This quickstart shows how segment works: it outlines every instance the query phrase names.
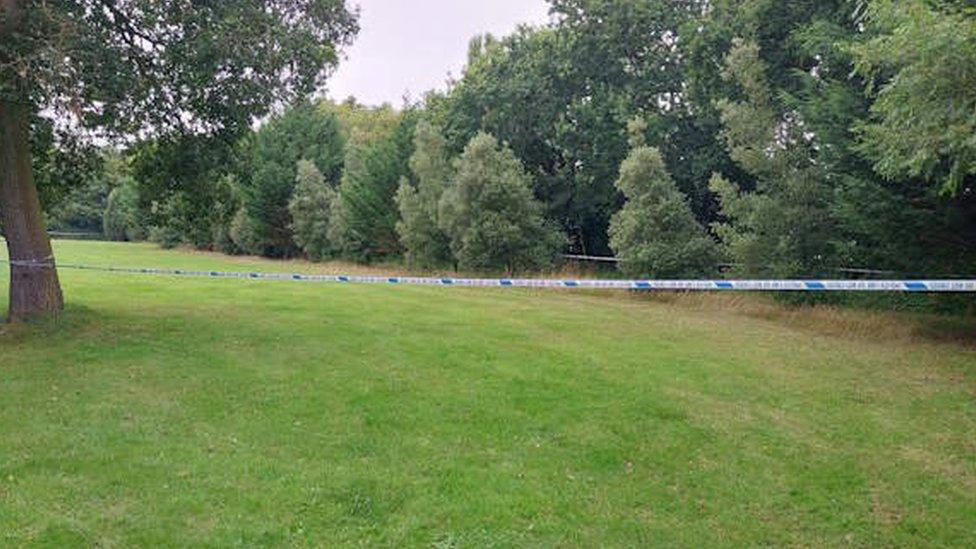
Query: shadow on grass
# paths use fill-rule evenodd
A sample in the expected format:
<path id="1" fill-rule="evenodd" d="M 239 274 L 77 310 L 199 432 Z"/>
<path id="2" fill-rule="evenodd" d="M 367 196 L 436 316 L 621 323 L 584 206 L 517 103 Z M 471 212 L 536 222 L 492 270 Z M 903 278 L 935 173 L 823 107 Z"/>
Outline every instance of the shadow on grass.
<path id="1" fill-rule="evenodd" d="M 109 318 L 103 313 L 83 305 L 71 304 L 57 317 L 39 318 L 20 323 L 7 323 L 5 317 L 1 317 L 0 328 L 0 342 L 17 343 L 31 339 L 54 337 L 64 338 L 83 335 L 99 329 Z"/>

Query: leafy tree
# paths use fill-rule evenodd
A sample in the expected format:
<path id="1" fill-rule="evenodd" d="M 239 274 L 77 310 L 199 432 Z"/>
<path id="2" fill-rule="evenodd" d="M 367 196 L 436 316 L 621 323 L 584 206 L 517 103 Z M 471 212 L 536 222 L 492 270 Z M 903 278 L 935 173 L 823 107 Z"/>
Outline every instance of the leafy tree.
<path id="1" fill-rule="evenodd" d="M 460 266 L 467 269 L 504 269 L 509 272 L 519 269 L 545 268 L 552 266 L 564 243 L 565 237 L 545 220 L 542 206 L 532 195 L 530 178 L 511 150 L 501 145 L 491 135 L 482 133 L 476 136 L 466 148 L 458 161 L 455 182 L 444 192 L 439 205 L 439 223 L 443 231 L 449 236 L 451 249 Z"/>
<path id="2" fill-rule="evenodd" d="M 130 159 L 122 152 L 106 147 L 102 151 L 90 153 L 94 160 L 84 156 L 77 159 L 91 162 L 83 167 L 84 181 L 69 183 L 65 185 L 57 185 L 52 181 L 42 181 L 62 172 L 62 168 L 56 168 L 50 164 L 51 158 L 43 160 L 45 167 L 38 166 L 38 184 L 46 186 L 48 202 L 44 204 L 48 227 L 53 230 L 66 231 L 99 232 L 112 239 L 125 240 L 138 240 L 146 237 L 138 210 L 138 184 L 134 178 Z M 116 232 L 106 233 L 106 218 L 113 216 L 108 210 L 114 210 L 119 207 L 120 199 L 126 204 L 122 207 L 126 213 L 124 224 L 117 226 Z M 62 153 L 51 152 L 56 156 Z M 124 187 L 121 192 L 114 192 Z M 54 168 L 52 172 L 45 171 Z"/>
<path id="3" fill-rule="evenodd" d="M 29 136 L 33 176 L 43 211 L 50 223 L 57 222 L 63 207 L 79 204 L 78 199 L 86 193 L 101 187 L 105 173 L 112 168 L 104 166 L 107 158 L 116 155 L 116 151 L 104 151 L 86 139 L 60 131 L 53 120 L 42 117 L 36 113 L 31 116 Z M 103 204 L 108 191 L 104 189 L 102 200 Z M 87 190 L 78 191 L 79 187 L 88 187 Z M 77 190 L 80 194 L 70 196 Z"/>
<path id="4" fill-rule="evenodd" d="M 612 219 L 610 227 L 610 245 L 621 262 L 620 269 L 629 276 L 645 278 L 673 278 L 712 275 L 717 269 L 718 257 L 716 244 L 695 218 L 684 195 L 680 192 L 667 171 L 661 153 L 655 148 L 638 145 L 622 164 L 616 186 L 626 197 L 626 204 Z"/>
<path id="5" fill-rule="evenodd" d="M 413 186 L 408 179 L 402 178 L 396 197 L 401 220 L 397 224 L 397 231 L 411 264 L 427 267 L 443 264 L 451 260 L 450 242 L 438 224 L 438 207 L 441 197 L 453 178 L 453 171 L 446 147 L 446 143 L 439 129 L 425 121 L 421 121 L 416 129 L 413 155 L 410 160 L 410 167 L 417 181 Z"/>
<path id="6" fill-rule="evenodd" d="M 72 187 L 63 196 L 59 196 L 56 205 L 45 207 L 47 225 L 50 230 L 59 231 L 102 232 L 102 218 L 109 194 L 113 188 L 109 183 L 107 173 L 92 175 L 84 182 L 77 186 Z"/>
<path id="7" fill-rule="evenodd" d="M 248 252 L 274 257 L 291 256 L 298 252 L 292 233 L 292 219 L 288 207 L 296 181 L 296 168 L 300 159 L 312 162 L 327 181 L 337 181 L 340 176 L 344 155 L 344 142 L 335 115 L 307 102 L 288 110 L 265 125 L 254 135 L 250 153 L 249 176 L 241 177 L 241 195 L 244 208 L 251 221 L 259 247 Z"/>
<path id="8" fill-rule="evenodd" d="M 263 249 L 264 244 L 260 239 L 254 227 L 254 223 L 242 206 L 235 214 L 229 227 L 228 235 L 233 243 L 235 248 L 242 253 L 250 254 L 255 250 Z"/>
<path id="9" fill-rule="evenodd" d="M 777 154 L 778 158 L 792 157 L 794 170 L 809 169 L 805 176 L 816 184 L 808 190 L 796 181 L 786 187 L 816 195 L 830 233 L 819 232 L 811 237 L 827 239 L 823 266 L 848 264 L 883 269 L 892 269 L 911 274 L 961 272 L 976 249 L 973 202 L 965 191 L 950 200 L 931 191 L 936 187 L 911 178 L 908 173 L 880 175 L 874 170 L 877 159 L 863 142 L 865 127 L 880 120 L 872 111 L 877 91 L 897 74 L 883 66 L 871 71 L 857 60 L 863 44 L 872 44 L 885 27 L 897 34 L 892 27 L 878 25 L 859 10 L 868 3 L 846 0 L 801 0 L 786 2 L 716 0 L 702 16 L 683 28 L 680 42 L 686 65 L 688 99 L 701 123 L 722 125 L 723 105 L 739 103 L 744 99 L 739 79 L 728 79 L 725 61 L 737 37 L 758 46 L 758 56 L 765 68 L 762 81 L 768 95 L 767 110 L 774 119 L 789 121 L 783 128 L 801 128 L 802 147 L 793 146 L 789 155 Z M 741 164 L 721 169 L 722 176 L 738 191 L 750 194 L 761 178 Z M 940 116 L 947 111 L 934 105 L 924 110 L 926 116 Z M 933 184 L 944 180 L 945 171 L 932 177 Z M 948 1 L 929 4 L 948 10 Z M 899 49 L 904 54 L 929 45 Z M 770 223 L 783 211 L 769 213 Z M 779 246 L 792 247 L 789 239 Z M 886 3 L 878 2 L 867 13 Z M 932 33 L 945 40 L 944 33 Z"/>
<path id="10" fill-rule="evenodd" d="M 148 139 L 134 144 L 127 152 L 134 176 L 138 182 L 140 209 L 147 226 L 156 228 L 155 235 L 168 235 L 163 240 L 193 246 L 200 249 L 212 248 L 219 223 L 226 223 L 223 204 L 227 190 L 221 183 L 236 159 L 236 148 L 223 137 L 203 135 L 181 135 Z M 181 207 L 166 207 L 179 202 Z"/>
<path id="11" fill-rule="evenodd" d="M 755 43 L 737 42 L 727 57 L 726 64 L 727 78 L 737 83 L 743 100 L 719 102 L 731 157 L 758 180 L 755 192 L 744 192 L 720 175 L 712 179 L 711 188 L 718 196 L 726 222 L 716 224 L 716 230 L 726 245 L 740 272 L 750 275 L 783 277 L 819 275 L 837 262 L 837 244 L 830 212 L 831 188 L 825 184 L 823 171 L 810 160 L 811 143 L 801 120 L 779 111 L 766 78 L 766 65 L 759 57 L 759 50 Z"/>
<path id="12" fill-rule="evenodd" d="M 193 199 L 188 192 L 176 192 L 168 195 L 164 201 L 155 205 L 156 218 L 162 221 L 149 227 L 148 240 L 164 248 L 169 249 L 185 244 L 200 248 L 208 247 L 211 243 L 211 232 L 212 228 L 207 211 L 203 211 L 200 207 L 200 202 Z"/>
<path id="13" fill-rule="evenodd" d="M 292 228 L 296 244 L 313 260 L 322 260 L 331 254 L 332 248 L 328 238 L 329 220 L 332 207 L 336 195 L 334 190 L 326 183 L 323 175 L 311 161 L 301 160 L 297 166 L 296 185 L 289 207 L 293 221 Z"/>
<path id="14" fill-rule="evenodd" d="M 145 238 L 146 234 L 140 222 L 140 215 L 138 207 L 138 190 L 134 180 L 129 180 L 115 187 L 108 196 L 102 219 L 102 232 L 107 239 L 118 241 L 133 241 Z"/>
<path id="15" fill-rule="evenodd" d="M 683 27 L 693 28 L 710 1 L 684 0 L 668 2 L 639 0 L 550 0 L 555 22 L 540 29 L 522 28 L 506 38 L 473 41 L 464 75 L 445 96 L 433 96 L 427 101 L 436 122 L 443 128 L 453 153 L 458 153 L 478 131 L 489 132 L 508 144 L 532 176 L 533 192 L 544 203 L 547 215 L 561 224 L 570 237 L 572 250 L 594 254 L 608 253 L 607 230 L 610 218 L 622 201 L 612 182 L 629 150 L 625 131 L 627 121 L 638 115 L 648 121 L 647 142 L 659 148 L 679 188 L 689 197 L 693 210 L 702 222 L 712 221 L 715 206 L 706 186 L 712 171 L 735 171 L 718 134 L 718 116 L 704 119 L 700 105 L 692 105 L 687 97 L 686 56 L 678 36 Z"/>
<path id="16" fill-rule="evenodd" d="M 102 217 L 111 190 L 104 178 L 96 177 L 73 189 L 61 199 L 54 215 L 47 218 L 48 229 L 55 231 L 78 232 L 102 232 Z"/>
<path id="17" fill-rule="evenodd" d="M 330 222 L 329 239 L 342 256 L 357 259 L 368 259 L 378 256 L 393 254 L 400 252 L 400 245 L 396 230 L 398 214 L 395 196 L 400 179 L 409 175 L 409 160 L 413 150 L 413 134 L 416 121 L 414 114 L 408 113 L 401 118 L 394 133 L 388 138 L 361 148 L 351 150 L 347 156 L 345 171 L 337 191 L 337 196 Z"/>
<path id="18" fill-rule="evenodd" d="M 242 252 L 231 237 L 231 225 L 236 214 L 240 209 L 240 188 L 237 177 L 232 174 L 224 174 L 213 185 L 211 218 L 209 223 L 211 227 L 211 240 L 213 249 L 227 254 L 236 254 Z"/>
<path id="19" fill-rule="evenodd" d="M 625 129 L 629 120 L 637 116 L 647 121 L 646 143 L 659 149 L 671 175 L 701 221 L 710 221 L 715 209 L 706 185 L 712 171 L 728 169 L 731 164 L 712 123 L 687 99 L 688 63 L 679 34 L 686 27 L 695 26 L 715 2 L 699 0 L 650 1 L 642 0 L 550 0 L 557 22 L 556 29 L 567 50 L 575 90 L 565 117 L 558 124 L 559 141 L 568 154 L 578 197 L 574 200 L 581 206 L 587 204 L 597 232 L 605 234 L 610 215 L 621 203 L 612 185 L 620 165 L 629 152 Z M 607 245 L 597 240 L 594 251 L 601 252 Z"/>
<path id="20" fill-rule="evenodd" d="M 458 155 L 479 132 L 491 133 L 506 142 L 530 173 L 533 192 L 544 204 L 549 215 L 570 227 L 580 216 L 575 214 L 572 204 L 573 185 L 566 158 L 557 140 L 556 126 L 573 94 L 572 75 L 567 72 L 573 61 L 555 30 L 523 27 L 501 41 L 489 36 L 473 38 L 470 46 L 468 63 L 463 76 L 445 96 L 431 95 L 427 101 L 431 121 L 441 129 L 447 141 L 450 155 Z M 574 226 L 573 235 L 581 232 Z"/>
<path id="21" fill-rule="evenodd" d="M 273 105 L 301 98 L 318 89 L 337 60 L 337 49 L 348 42 L 357 29 L 355 17 L 341 0 L 281 1 L 272 3 L 256 0 L 200 3 L 162 2 L 151 0 L 83 0 L 72 2 L 32 2 L 25 0 L 4 0 L 0 5 L 0 154 L 6 160 L 0 174 L 0 212 L 10 258 L 35 264 L 12 266 L 8 320 L 19 320 L 35 315 L 56 314 L 64 304 L 45 231 L 30 156 L 31 120 L 40 114 L 63 120 L 73 118 L 78 126 L 101 130 L 110 135 L 195 134 L 241 135 L 256 118 L 266 115 Z"/>
<path id="22" fill-rule="evenodd" d="M 357 102 L 355 98 L 351 97 L 340 103 L 322 102 L 321 107 L 326 111 L 334 114 L 338 120 L 347 148 L 358 149 L 389 138 L 394 134 L 401 118 L 401 114 L 395 109 L 387 104 L 376 107 L 365 106 Z"/>
<path id="23" fill-rule="evenodd" d="M 872 38 L 852 46 L 858 72 L 874 85 L 880 83 L 877 89 L 868 89 L 875 99 L 871 108 L 872 118 L 859 125 L 863 149 L 872 160 L 878 173 L 891 180 L 903 177 L 923 178 L 937 183 L 943 192 L 955 196 L 972 192 L 976 184 L 976 41 L 976 11 L 955 9 L 951 4 L 911 0 L 905 1 L 877 0 L 870 3 L 863 20 L 873 34 Z"/>

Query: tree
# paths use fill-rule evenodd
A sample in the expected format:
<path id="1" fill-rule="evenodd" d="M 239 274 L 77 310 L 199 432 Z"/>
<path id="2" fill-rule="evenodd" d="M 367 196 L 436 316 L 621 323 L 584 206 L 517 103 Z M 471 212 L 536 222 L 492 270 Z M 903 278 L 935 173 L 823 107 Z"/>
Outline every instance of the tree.
<path id="1" fill-rule="evenodd" d="M 243 206 L 250 219 L 259 247 L 248 252 L 274 257 L 288 257 L 297 252 L 292 232 L 292 220 L 288 205 L 296 182 L 296 168 L 300 159 L 312 162 L 327 181 L 338 181 L 344 160 L 344 141 L 335 115 L 310 103 L 303 103 L 292 108 L 260 128 L 253 138 L 248 166 L 249 176 L 242 176 L 241 186 Z"/>
<path id="2" fill-rule="evenodd" d="M 138 200 L 138 190 L 134 181 L 130 179 L 124 181 L 113 189 L 108 197 L 102 218 L 102 231 L 106 239 L 118 241 L 133 241 L 146 237 L 139 219 Z"/>
<path id="3" fill-rule="evenodd" d="M 25 0 L 0 0 L 0 214 L 12 264 L 8 320 L 15 321 L 38 315 L 55 314 L 64 307 L 51 247 L 46 235 L 32 169 L 29 144 L 32 118 L 44 112 L 111 135 L 219 133 L 236 136 L 247 130 L 254 119 L 266 115 L 274 105 L 300 98 L 319 88 L 337 61 L 337 49 L 348 42 L 357 30 L 356 19 L 342 0 L 280 1 L 273 4 L 257 0 L 189 4 L 148 0 L 83 0 L 75 2 L 32 2 Z"/>
<path id="4" fill-rule="evenodd" d="M 413 134 L 416 121 L 415 115 L 408 112 L 402 116 L 393 134 L 387 138 L 359 148 L 352 149 L 347 156 L 345 170 L 339 186 L 331 220 L 329 238 L 339 253 L 348 258 L 363 259 L 398 253 L 401 247 L 396 230 L 398 215 L 395 197 L 400 180 L 409 175 L 409 160 L 413 150 Z"/>
<path id="5" fill-rule="evenodd" d="M 425 121 L 420 121 L 416 129 L 414 146 L 415 150 L 410 160 L 411 171 L 418 182 L 414 185 L 406 178 L 402 178 L 396 197 L 400 215 L 397 230 L 410 263 L 422 267 L 429 267 L 447 263 L 451 258 L 449 240 L 438 224 L 438 207 L 441 197 L 453 178 L 453 170 L 446 148 L 446 143 L 439 129 Z"/>
<path id="6" fill-rule="evenodd" d="M 616 186 L 627 199 L 623 208 L 613 217 L 610 227 L 610 245 L 621 262 L 620 269 L 630 276 L 644 278 L 674 278 L 707 276 L 717 271 L 718 256 L 716 244 L 695 218 L 688 204 L 687 198 L 681 193 L 668 173 L 660 153 L 657 149 L 638 144 L 622 164 Z"/>
<path id="7" fill-rule="evenodd" d="M 467 269 L 504 269 L 510 273 L 517 269 L 545 268 L 552 266 L 565 241 L 565 237 L 543 218 L 543 206 L 532 195 L 530 178 L 511 150 L 501 145 L 489 134 L 482 133 L 477 135 L 465 149 L 457 164 L 455 183 L 444 192 L 439 205 L 439 224 L 450 239 L 451 249 L 460 266 Z"/>
<path id="8" fill-rule="evenodd" d="M 253 253 L 252 250 L 261 249 L 263 243 L 258 237 L 251 219 L 242 206 L 235 214 L 231 221 L 229 228 L 229 236 L 235 247 L 241 253 L 248 254 Z"/>
<path id="9" fill-rule="evenodd" d="M 359 104 L 353 96 L 340 103 L 334 103 L 324 100 L 320 105 L 325 111 L 333 113 L 338 120 L 347 148 L 358 149 L 389 138 L 396 130 L 401 118 L 401 113 L 388 104 L 384 104 L 378 107 L 371 107 Z"/>
<path id="10" fill-rule="evenodd" d="M 127 147 L 125 154 L 138 188 L 139 208 L 152 242 L 166 242 L 168 246 L 188 244 L 204 250 L 210 246 L 211 229 L 209 222 L 213 206 L 213 183 L 219 170 L 230 161 L 229 149 L 221 143 L 221 138 L 204 135 L 168 135 L 139 141 Z"/>
<path id="11" fill-rule="evenodd" d="M 826 184 L 823 170 L 812 160 L 812 142 L 802 120 L 793 113 L 779 109 L 767 80 L 765 63 L 760 59 L 758 46 L 753 42 L 737 41 L 726 59 L 726 77 L 739 86 L 740 101 L 723 100 L 719 104 L 730 155 L 742 168 L 756 178 L 756 191 L 744 191 L 721 176 L 712 177 L 711 189 L 718 197 L 726 222 L 715 223 L 716 231 L 729 250 L 739 272 L 754 276 L 817 276 L 837 263 L 837 247 L 833 221 L 830 216 L 831 188 Z"/>
<path id="12" fill-rule="evenodd" d="M 955 196 L 938 195 L 951 165 L 949 156 L 931 176 L 904 170 L 884 174 L 865 128 L 881 124 L 877 93 L 892 83 L 915 83 L 924 88 L 937 73 L 947 78 L 932 81 L 932 90 L 912 94 L 912 101 L 893 102 L 907 118 L 902 130 L 883 132 L 892 143 L 902 144 L 946 134 L 953 124 L 937 121 L 953 114 L 964 117 L 967 110 L 945 108 L 964 97 L 969 87 L 957 84 L 954 66 L 963 76 L 971 65 L 963 61 L 973 50 L 963 45 L 965 32 L 936 29 L 928 16 L 916 19 L 877 17 L 873 13 L 897 6 L 900 11 L 918 9 L 921 2 L 861 2 L 854 0 L 800 0 L 785 2 L 714 0 L 702 16 L 684 26 L 679 42 L 685 63 L 687 98 L 701 125 L 715 125 L 728 137 L 728 106 L 743 113 L 738 121 L 769 129 L 785 129 L 778 137 L 797 137 L 787 152 L 783 141 L 767 135 L 755 142 L 777 143 L 767 158 L 760 143 L 754 158 L 768 167 L 786 168 L 760 175 L 739 157 L 733 165 L 717 170 L 731 187 L 717 183 L 731 199 L 752 197 L 757 189 L 768 197 L 779 196 L 769 206 L 752 205 L 755 222 L 716 218 L 730 229 L 739 224 L 743 248 L 775 250 L 782 260 L 793 246 L 807 246 L 809 257 L 822 256 L 819 266 L 801 269 L 804 275 L 844 265 L 900 271 L 912 275 L 964 272 L 972 262 L 976 239 L 973 193 L 964 190 Z M 740 78 L 729 78 L 726 61 L 737 39 L 755 45 L 765 73 L 756 81 L 765 89 L 762 112 L 741 110 L 747 102 Z M 950 2 L 925 2 L 937 13 L 959 13 Z M 903 48 L 875 47 L 886 34 L 903 41 Z M 811 230 L 802 238 L 792 236 L 802 225 Z M 905 63 L 893 61 L 923 56 L 928 61 Z M 756 239 L 765 241 L 761 248 L 743 245 Z M 765 125 L 756 124 L 763 112 L 770 114 Z M 731 142 L 726 138 L 723 155 L 729 156 Z M 818 242 L 825 244 L 818 252 L 809 248 Z M 924 148 L 918 141 L 912 147 L 916 153 Z M 912 73 L 917 69 L 927 71 L 928 76 Z M 871 64 L 860 57 L 871 53 Z M 761 239 L 759 226 L 768 226 Z"/>
<path id="13" fill-rule="evenodd" d="M 558 124 L 558 141 L 567 153 L 575 185 L 574 202 L 585 211 L 594 237 L 589 238 L 592 251 L 601 254 L 606 248 L 605 236 L 610 216 L 620 206 L 620 196 L 612 187 L 621 163 L 629 152 L 625 129 L 629 120 L 638 116 L 647 121 L 646 142 L 660 151 L 671 176 L 699 219 L 706 223 L 714 213 L 714 204 L 707 188 L 708 179 L 714 170 L 727 170 L 731 164 L 711 121 L 690 104 L 687 87 L 689 65 L 680 34 L 683 28 L 699 25 L 702 15 L 713 7 L 716 0 L 681 0 L 659 1 L 635 0 L 549 0 L 558 21 L 557 29 L 572 66 L 570 79 L 576 88 L 565 115 Z"/>
<path id="14" fill-rule="evenodd" d="M 871 109 L 873 117 L 859 126 L 863 149 L 872 160 L 878 173 L 887 178 L 919 177 L 935 182 L 947 195 L 956 196 L 972 191 L 976 184 L 976 90 L 976 11 L 956 9 L 949 5 L 913 0 L 906 1 L 878 0 L 870 3 L 864 18 L 868 30 L 876 33 L 872 38 L 852 46 L 857 71 L 872 83 L 869 93 L 876 97 Z"/>
<path id="15" fill-rule="evenodd" d="M 235 215 L 240 209 L 240 187 L 237 177 L 232 173 L 225 173 L 210 185 L 213 189 L 209 202 L 211 208 L 209 224 L 211 231 L 210 245 L 211 249 L 230 254 L 236 254 L 241 252 L 231 236 L 231 228 Z"/>
<path id="16" fill-rule="evenodd" d="M 117 175 L 114 168 L 107 165 L 116 161 L 106 159 L 105 168 L 101 173 L 91 175 L 82 183 L 69 189 L 62 195 L 58 196 L 55 204 L 45 205 L 42 198 L 42 204 L 48 229 L 57 231 L 101 232 L 103 215 L 110 192 L 120 184 L 115 180 Z"/>
<path id="17" fill-rule="evenodd" d="M 638 115 L 648 120 L 647 141 L 660 150 L 679 189 L 688 197 L 694 212 L 703 223 L 713 220 L 715 205 L 706 185 L 713 171 L 729 172 L 735 170 L 718 133 L 718 116 L 702 116 L 703 109 L 689 101 L 686 70 L 689 66 L 680 30 L 694 27 L 715 2 L 702 0 L 649 1 L 645 0 L 549 0 L 554 22 L 541 28 L 525 27 L 502 39 L 473 40 L 465 73 L 444 96 L 433 96 L 427 101 L 436 122 L 442 127 L 453 154 L 459 153 L 478 131 L 490 133 L 509 145 L 531 176 L 533 193 L 545 205 L 546 215 L 560 224 L 570 237 L 570 249 L 587 254 L 608 254 L 607 229 L 611 215 L 619 208 L 622 199 L 612 184 L 629 150 L 625 130 L 628 120 Z"/>
<path id="18" fill-rule="evenodd" d="M 329 223 L 332 206 L 336 195 L 334 190 L 327 183 L 315 164 L 307 160 L 300 160 L 297 166 L 296 185 L 288 207 L 292 218 L 292 229 L 296 244 L 314 261 L 322 260 L 331 254 L 332 248 L 328 238 Z"/>

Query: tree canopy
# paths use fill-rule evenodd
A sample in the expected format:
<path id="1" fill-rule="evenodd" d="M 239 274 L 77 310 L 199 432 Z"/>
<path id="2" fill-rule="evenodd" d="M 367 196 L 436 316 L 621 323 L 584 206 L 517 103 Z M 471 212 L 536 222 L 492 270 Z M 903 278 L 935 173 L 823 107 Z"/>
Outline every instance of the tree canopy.
<path id="1" fill-rule="evenodd" d="M 5 24 L 12 29 L 0 44 L 0 96 L 29 101 L 36 109 L 49 108 L 71 115 L 81 125 L 124 136 L 186 132 L 226 132 L 237 134 L 248 129 L 255 118 L 267 115 L 274 106 L 300 99 L 322 86 L 338 60 L 339 48 L 349 43 L 358 30 L 356 13 L 348 9 L 343 0 L 240 0 L 200 3 L 145 0 L 79 0 L 68 2 L 44 2 L 5 0 Z"/>

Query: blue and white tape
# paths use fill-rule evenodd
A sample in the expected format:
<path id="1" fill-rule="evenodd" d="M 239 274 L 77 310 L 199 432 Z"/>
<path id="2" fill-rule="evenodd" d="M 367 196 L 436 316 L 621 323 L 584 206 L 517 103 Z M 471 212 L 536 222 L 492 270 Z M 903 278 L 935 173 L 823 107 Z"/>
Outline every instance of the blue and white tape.
<path id="1" fill-rule="evenodd" d="M 457 278 L 343 275 L 328 275 L 252 272 L 204 271 L 193 270 L 99 266 L 76 264 L 59 264 L 58 269 L 64 269 L 150 275 L 203 278 L 222 278 L 348 284 L 370 284 L 460 287 L 535 288 L 570 289 L 688 291 L 807 292 L 907 292 L 976 293 L 976 280 L 614 280 L 580 279 Z M 26 267 L 40 267 L 39 263 L 0 261 L 4 263 Z"/>

